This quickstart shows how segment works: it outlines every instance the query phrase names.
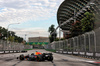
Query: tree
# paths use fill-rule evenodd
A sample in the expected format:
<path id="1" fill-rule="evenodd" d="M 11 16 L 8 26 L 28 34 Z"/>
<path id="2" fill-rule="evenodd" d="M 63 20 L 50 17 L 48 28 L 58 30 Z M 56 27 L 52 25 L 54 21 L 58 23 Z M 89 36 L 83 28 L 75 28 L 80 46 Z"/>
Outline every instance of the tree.
<path id="1" fill-rule="evenodd" d="M 19 37 L 15 35 L 15 32 L 11 31 L 9 31 L 6 29 L 0 26 L 0 39 L 5 40 L 7 40 L 8 39 L 10 41 L 19 42 L 19 43 L 23 42 L 23 38 Z M 8 38 L 7 36 L 8 33 Z M 6 39 L 5 39 L 5 38 L 6 38 Z"/>
<path id="2" fill-rule="evenodd" d="M 55 41 L 59 41 L 59 38 L 56 38 Z"/>
<path id="3" fill-rule="evenodd" d="M 73 37 L 78 35 L 82 33 L 81 26 L 81 22 L 80 21 L 76 21 L 76 22 L 72 24 L 72 28 L 70 30 L 71 34 L 70 37 Z"/>
<path id="4" fill-rule="evenodd" d="M 53 33 L 55 29 L 53 24 L 49 27 L 48 32 L 50 32 L 51 35 L 52 31 Z"/>
<path id="5" fill-rule="evenodd" d="M 76 21 L 76 22 L 72 24 L 72 28 L 70 30 L 71 34 L 69 35 L 72 36 L 68 38 L 70 38 L 84 33 L 87 32 L 88 32 L 94 29 L 94 22 L 95 18 L 93 13 L 86 12 L 85 14 L 84 12 L 84 16 L 80 21 Z"/>
<path id="6" fill-rule="evenodd" d="M 4 38 L 7 38 L 7 29 L 6 29 L 2 27 L 0 27 L 0 35 L 1 33 L 0 39 L 4 39 L 5 40 Z"/>
<path id="7" fill-rule="evenodd" d="M 9 36 L 8 40 L 12 42 L 14 42 L 14 38 L 16 37 L 13 36 Z"/>
<path id="8" fill-rule="evenodd" d="M 48 30 L 48 31 L 50 34 L 49 38 L 50 42 L 52 42 L 56 39 L 57 35 L 56 31 L 55 33 L 53 33 L 55 30 L 54 25 L 51 25 Z"/>
<path id="9" fill-rule="evenodd" d="M 86 16 L 81 20 L 82 31 L 84 32 L 87 32 L 93 30 L 94 28 L 94 22 L 95 18 L 93 13 L 86 12 L 84 15 Z"/>
<path id="10" fill-rule="evenodd" d="M 15 41 L 20 42 L 18 43 L 22 43 L 23 42 L 23 38 L 16 36 L 15 37 Z"/>

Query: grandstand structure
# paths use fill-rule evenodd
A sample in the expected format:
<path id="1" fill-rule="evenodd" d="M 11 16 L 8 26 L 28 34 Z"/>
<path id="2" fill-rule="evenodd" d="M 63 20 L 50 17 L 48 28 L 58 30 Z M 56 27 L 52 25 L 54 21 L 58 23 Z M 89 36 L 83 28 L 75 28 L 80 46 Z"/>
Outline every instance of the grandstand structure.
<path id="1" fill-rule="evenodd" d="M 100 19 L 99 16 L 100 18 L 100 0 L 64 0 L 63 2 L 59 7 L 57 14 L 57 19 L 59 26 L 62 30 L 64 33 L 64 35 L 67 35 L 69 30 L 72 28 L 72 24 L 76 22 L 77 21 L 79 21 L 80 22 L 83 17 L 85 17 L 84 13 L 87 12 L 91 12 L 96 15 L 95 16 L 96 19 L 94 23 L 95 23 L 95 29 L 99 27 L 100 27 L 100 21 L 99 23 Z"/>

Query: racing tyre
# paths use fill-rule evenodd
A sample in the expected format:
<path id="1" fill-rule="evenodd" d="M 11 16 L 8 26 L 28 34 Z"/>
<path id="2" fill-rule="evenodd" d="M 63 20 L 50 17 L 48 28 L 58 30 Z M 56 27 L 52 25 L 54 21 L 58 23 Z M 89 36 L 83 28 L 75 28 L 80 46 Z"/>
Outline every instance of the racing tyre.
<path id="1" fill-rule="evenodd" d="M 47 60 L 49 61 L 53 61 L 53 57 L 52 56 L 48 56 Z"/>
<path id="2" fill-rule="evenodd" d="M 45 61 L 45 53 L 43 53 L 42 56 L 42 61 Z"/>
<path id="3" fill-rule="evenodd" d="M 38 56 L 36 60 L 38 61 L 42 61 L 41 60 Z"/>
<path id="4" fill-rule="evenodd" d="M 40 55 L 38 55 L 36 59 L 37 61 L 41 61 L 42 60 L 42 56 Z"/>
<path id="5" fill-rule="evenodd" d="M 20 55 L 19 59 L 22 60 L 24 60 L 24 55 Z"/>

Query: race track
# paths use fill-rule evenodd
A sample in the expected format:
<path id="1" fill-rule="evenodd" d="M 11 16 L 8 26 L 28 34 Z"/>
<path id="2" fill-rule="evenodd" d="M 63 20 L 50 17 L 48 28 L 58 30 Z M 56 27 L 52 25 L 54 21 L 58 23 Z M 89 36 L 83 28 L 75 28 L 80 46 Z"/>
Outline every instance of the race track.
<path id="1" fill-rule="evenodd" d="M 0 66 L 97 66 L 97 65 L 89 63 L 87 63 L 87 61 L 91 61 L 91 62 L 96 60 L 88 59 L 84 58 L 70 55 L 67 55 L 63 54 L 65 55 L 54 53 L 53 52 L 54 61 L 53 62 L 47 61 L 40 62 L 34 61 L 30 61 L 24 60 L 26 61 L 21 61 L 15 58 L 17 57 L 21 54 L 25 54 L 25 55 L 33 53 L 35 53 L 35 51 L 38 51 L 44 53 L 44 52 L 47 53 L 49 52 L 44 50 L 38 49 L 33 49 L 35 50 L 31 50 L 26 53 L 20 53 L 6 54 L 0 54 Z"/>

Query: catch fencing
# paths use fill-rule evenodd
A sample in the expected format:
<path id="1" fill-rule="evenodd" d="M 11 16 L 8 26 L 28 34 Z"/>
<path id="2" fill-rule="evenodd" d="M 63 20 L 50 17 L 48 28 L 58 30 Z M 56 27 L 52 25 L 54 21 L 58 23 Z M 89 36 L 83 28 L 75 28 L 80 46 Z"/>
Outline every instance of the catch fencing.
<path id="1" fill-rule="evenodd" d="M 56 50 L 57 53 L 61 53 L 68 54 L 78 55 L 86 57 L 96 58 L 100 58 L 100 28 L 93 31 L 89 32 L 88 32 L 84 34 L 74 37 L 64 40 L 60 41 L 56 41 L 52 43 L 47 46 L 49 48 L 47 49 L 52 49 Z"/>
<path id="2" fill-rule="evenodd" d="M 7 51 L 11 52 L 10 51 L 17 52 L 24 51 L 22 50 L 28 49 L 32 49 L 32 46 L 30 45 L 25 45 L 21 43 L 12 42 L 8 42 L 3 40 L 0 40 L 0 49 L 1 53 L 3 50 L 4 52 Z"/>

